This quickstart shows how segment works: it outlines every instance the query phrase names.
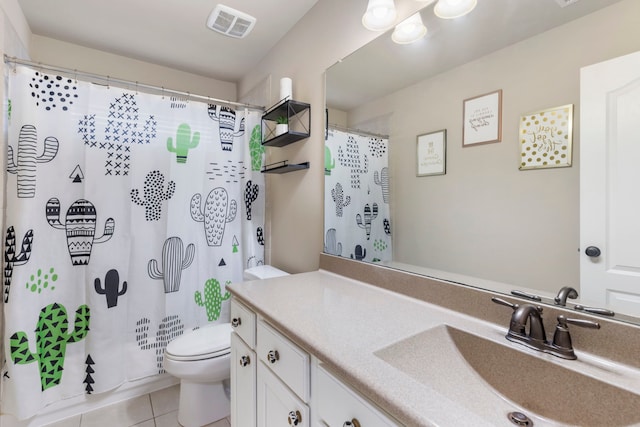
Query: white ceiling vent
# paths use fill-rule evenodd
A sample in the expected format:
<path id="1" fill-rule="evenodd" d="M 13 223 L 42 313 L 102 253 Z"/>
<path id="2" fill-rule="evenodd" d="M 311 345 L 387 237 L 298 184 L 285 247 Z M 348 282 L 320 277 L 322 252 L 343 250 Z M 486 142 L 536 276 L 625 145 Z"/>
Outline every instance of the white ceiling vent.
<path id="1" fill-rule="evenodd" d="M 256 18 L 227 6 L 220 4 L 218 4 L 211 13 L 207 21 L 207 25 L 210 29 L 231 37 L 238 38 L 244 38 L 252 29 L 256 22 Z"/>
<path id="2" fill-rule="evenodd" d="M 578 2 L 580 0 L 555 0 L 559 5 L 559 6 L 563 8 L 567 6 L 571 5 Z"/>

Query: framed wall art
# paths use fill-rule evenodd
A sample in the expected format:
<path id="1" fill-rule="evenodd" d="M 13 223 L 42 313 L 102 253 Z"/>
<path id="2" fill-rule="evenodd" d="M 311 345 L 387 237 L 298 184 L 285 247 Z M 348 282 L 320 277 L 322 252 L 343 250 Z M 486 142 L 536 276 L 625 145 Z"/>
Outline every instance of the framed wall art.
<path id="1" fill-rule="evenodd" d="M 568 167 L 572 165 L 572 134 L 573 104 L 569 104 L 535 112 L 521 116 L 519 130 L 520 152 L 520 170 L 545 168 Z"/>
<path id="2" fill-rule="evenodd" d="M 500 142 L 502 135 L 502 89 L 492 92 L 464 100 L 463 105 L 463 147 L 482 144 Z"/>
<path id="3" fill-rule="evenodd" d="M 442 175 L 446 173 L 446 129 L 437 131 L 417 136 L 416 154 L 417 162 L 417 167 L 416 174 L 418 177 L 436 175 Z"/>

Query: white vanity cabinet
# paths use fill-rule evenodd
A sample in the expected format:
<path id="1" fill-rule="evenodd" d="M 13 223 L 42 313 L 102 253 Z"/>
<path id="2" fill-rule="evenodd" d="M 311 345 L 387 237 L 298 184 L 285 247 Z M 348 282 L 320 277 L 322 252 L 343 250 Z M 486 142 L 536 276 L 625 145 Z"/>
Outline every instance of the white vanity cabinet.
<path id="1" fill-rule="evenodd" d="M 318 421 L 318 426 L 382 427 L 401 426 L 390 418 L 325 369 L 320 362 L 314 360 L 313 391 L 314 416 Z"/>
<path id="2" fill-rule="evenodd" d="M 231 425 L 252 427 L 256 425 L 256 381 L 258 360 L 255 352 L 256 314 L 233 298 L 230 308 L 231 323 L 234 331 L 231 335 L 231 358 L 230 362 L 231 384 Z"/>
<path id="3" fill-rule="evenodd" d="M 231 427 L 275 427 L 279 426 L 322 427 L 328 426 L 381 427 L 400 425 L 389 418 L 323 367 L 322 363 L 301 348 L 234 297 L 231 302 L 231 317 L 234 330 L 231 341 Z"/>

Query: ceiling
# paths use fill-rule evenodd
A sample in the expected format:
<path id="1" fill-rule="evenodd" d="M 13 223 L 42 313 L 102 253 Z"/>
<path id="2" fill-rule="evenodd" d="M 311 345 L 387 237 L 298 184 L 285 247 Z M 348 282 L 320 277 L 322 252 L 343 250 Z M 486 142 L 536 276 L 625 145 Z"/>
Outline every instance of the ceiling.
<path id="1" fill-rule="evenodd" d="M 319 0 L 221 0 L 223 4 L 255 17 L 257 21 L 252 31 L 243 39 L 232 38 L 208 29 L 206 23 L 208 16 L 219 2 L 215 0 L 165 0 L 152 2 L 148 0 L 18 0 L 31 29 L 34 34 L 116 54 L 228 82 L 237 82 L 263 59 L 271 49 L 314 5 Z"/>
<path id="2" fill-rule="evenodd" d="M 569 3 L 569 0 L 481 0 L 470 14 L 458 19 L 445 20 L 435 17 L 432 3 L 421 11 L 422 20 L 428 29 L 427 37 L 411 45 L 397 45 L 391 39 L 391 31 L 377 38 L 367 45 L 331 67 L 327 74 L 327 106 L 346 111 L 449 70 L 503 48 L 613 4 L 621 0 L 581 0 L 560 8 L 559 3 Z M 584 49 L 584 46 L 576 46 L 577 49 Z M 602 35 L 607 38 L 613 35 Z M 536 57 L 531 60 L 542 60 Z"/>

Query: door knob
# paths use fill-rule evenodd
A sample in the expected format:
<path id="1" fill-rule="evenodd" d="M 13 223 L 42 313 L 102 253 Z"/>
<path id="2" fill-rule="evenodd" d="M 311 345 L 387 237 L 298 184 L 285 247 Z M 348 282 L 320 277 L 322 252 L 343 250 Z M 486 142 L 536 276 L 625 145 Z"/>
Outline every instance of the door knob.
<path id="1" fill-rule="evenodd" d="M 585 253 L 587 256 L 596 258 L 600 256 L 601 254 L 601 252 L 599 248 L 595 246 L 589 246 L 585 249 Z"/>

